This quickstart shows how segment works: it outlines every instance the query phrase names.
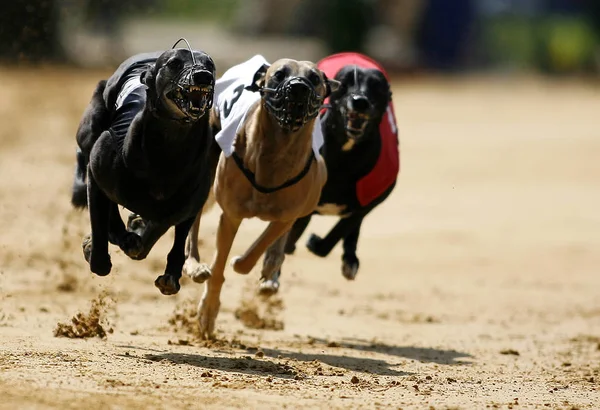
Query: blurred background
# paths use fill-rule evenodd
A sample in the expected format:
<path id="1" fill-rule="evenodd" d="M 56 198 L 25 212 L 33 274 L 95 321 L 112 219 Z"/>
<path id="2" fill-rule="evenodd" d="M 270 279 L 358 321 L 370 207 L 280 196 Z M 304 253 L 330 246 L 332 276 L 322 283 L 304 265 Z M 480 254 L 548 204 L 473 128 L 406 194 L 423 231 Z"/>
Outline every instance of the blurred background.
<path id="1" fill-rule="evenodd" d="M 49 62 L 91 67 L 112 67 L 133 53 L 168 48 L 182 35 L 189 39 L 193 47 L 209 52 L 222 70 L 256 53 L 261 53 L 270 60 L 284 56 L 317 60 L 329 53 L 348 50 L 362 51 L 378 59 L 390 70 L 396 72 L 531 71 L 559 75 L 598 73 L 600 64 L 600 1 L 593 0 L 126 0 L 20 0 L 3 2 L 0 6 L 0 59 L 9 64 L 36 64 Z"/>

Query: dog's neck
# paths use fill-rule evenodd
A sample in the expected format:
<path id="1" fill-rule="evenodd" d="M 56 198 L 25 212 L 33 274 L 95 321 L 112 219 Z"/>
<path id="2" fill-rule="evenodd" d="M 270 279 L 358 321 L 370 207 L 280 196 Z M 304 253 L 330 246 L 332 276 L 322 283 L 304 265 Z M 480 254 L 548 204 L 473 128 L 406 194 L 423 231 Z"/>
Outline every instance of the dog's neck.
<path id="1" fill-rule="evenodd" d="M 277 186 L 295 177 L 304 169 L 309 158 L 312 153 L 312 132 L 316 119 L 308 122 L 299 131 L 284 131 L 277 122 L 268 112 L 260 100 L 255 107 L 246 126 L 244 138 L 240 145 L 244 146 L 245 150 L 243 154 L 244 162 L 249 170 L 254 173 L 258 184 L 268 187 Z M 239 156 L 238 146 L 236 142 L 236 150 Z"/>
<path id="2" fill-rule="evenodd" d="M 132 123 L 124 145 L 124 156 L 128 166 L 143 170 L 149 167 L 160 167 L 160 163 L 185 167 L 190 160 L 194 160 L 193 153 L 198 152 L 198 148 L 202 142 L 193 132 L 194 128 L 208 123 L 208 114 L 196 122 L 185 123 L 161 118 L 147 106 L 138 114 Z"/>

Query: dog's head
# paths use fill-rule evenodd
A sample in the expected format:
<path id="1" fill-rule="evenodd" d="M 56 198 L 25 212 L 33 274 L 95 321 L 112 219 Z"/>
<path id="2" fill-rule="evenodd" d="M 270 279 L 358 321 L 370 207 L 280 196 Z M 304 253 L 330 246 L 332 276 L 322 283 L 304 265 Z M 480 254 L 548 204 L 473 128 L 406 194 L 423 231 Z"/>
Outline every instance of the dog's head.
<path id="1" fill-rule="evenodd" d="M 149 100 L 158 115 L 187 122 L 197 121 L 209 111 L 213 103 L 215 76 L 215 64 L 209 55 L 203 52 L 180 48 L 175 48 L 162 53 L 153 66 L 147 69 L 141 76 L 141 82 L 148 87 Z"/>
<path id="2" fill-rule="evenodd" d="M 368 134 L 366 130 L 372 126 L 378 127 L 391 99 L 390 85 L 385 76 L 381 71 L 374 69 L 362 68 L 355 65 L 349 65 L 344 67 L 336 74 L 335 78 L 340 81 L 341 85 L 338 90 L 332 93 L 330 100 L 332 114 L 343 124 L 346 137 L 348 141 L 356 142 Z"/>
<path id="3" fill-rule="evenodd" d="M 317 116 L 325 98 L 338 88 L 339 82 L 333 79 L 329 79 L 314 63 L 307 61 L 298 61 L 290 59 L 280 59 L 269 66 L 264 64 L 254 75 L 253 83 L 247 89 L 253 91 L 259 91 L 267 111 L 274 117 L 282 129 L 293 132 L 297 131 Z"/>

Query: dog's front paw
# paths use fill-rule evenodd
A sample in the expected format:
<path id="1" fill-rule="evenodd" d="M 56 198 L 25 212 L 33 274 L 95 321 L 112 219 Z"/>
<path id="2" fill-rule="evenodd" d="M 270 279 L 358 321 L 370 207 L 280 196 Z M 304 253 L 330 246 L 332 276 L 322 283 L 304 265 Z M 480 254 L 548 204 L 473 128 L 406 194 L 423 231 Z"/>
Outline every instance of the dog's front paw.
<path id="1" fill-rule="evenodd" d="M 356 255 L 342 255 L 342 274 L 346 279 L 350 280 L 354 280 L 357 274 L 359 267 L 359 261 Z"/>
<path id="2" fill-rule="evenodd" d="M 146 227 L 146 223 L 141 216 L 138 215 L 134 213 L 130 213 L 128 217 L 127 226 L 127 231 L 136 233 L 140 236 L 142 236 L 142 234 Z"/>
<path id="3" fill-rule="evenodd" d="M 295 244 L 286 244 L 284 248 L 284 253 L 288 255 L 293 255 L 296 249 L 296 248 Z"/>
<path id="4" fill-rule="evenodd" d="M 328 252 L 327 252 L 323 249 L 323 239 L 318 236 L 312 233 L 307 241 L 306 245 L 309 251 L 318 256 L 323 257 L 327 256 Z"/>
<path id="5" fill-rule="evenodd" d="M 203 283 L 211 277 L 211 270 L 209 266 L 205 263 L 201 263 L 192 258 L 188 258 L 185 263 L 183 269 L 183 273 L 190 277 L 194 282 L 199 283 Z"/>
<path id="6" fill-rule="evenodd" d="M 205 340 L 214 339 L 214 332 L 216 320 L 220 306 L 219 298 L 215 299 L 208 297 L 205 295 L 199 305 L 198 310 L 199 326 L 201 338 Z"/>
<path id="7" fill-rule="evenodd" d="M 253 267 L 248 265 L 243 257 L 238 256 L 231 258 L 231 265 L 236 273 L 245 275 L 250 273 Z"/>
<path id="8" fill-rule="evenodd" d="M 155 286 L 160 290 L 163 295 L 174 295 L 178 293 L 180 289 L 179 278 L 169 274 L 165 274 L 158 277 L 155 281 Z"/>
<path id="9" fill-rule="evenodd" d="M 120 242 L 120 247 L 125 254 L 132 259 L 137 260 L 142 253 L 143 249 L 142 239 L 138 234 L 131 232 L 126 232 Z"/>
<path id="10" fill-rule="evenodd" d="M 90 259 L 89 265 L 92 272 L 99 276 L 105 276 L 109 274 L 111 270 L 112 266 L 111 260 L 109 255 L 105 254 L 100 256 L 97 256 L 92 252 Z"/>

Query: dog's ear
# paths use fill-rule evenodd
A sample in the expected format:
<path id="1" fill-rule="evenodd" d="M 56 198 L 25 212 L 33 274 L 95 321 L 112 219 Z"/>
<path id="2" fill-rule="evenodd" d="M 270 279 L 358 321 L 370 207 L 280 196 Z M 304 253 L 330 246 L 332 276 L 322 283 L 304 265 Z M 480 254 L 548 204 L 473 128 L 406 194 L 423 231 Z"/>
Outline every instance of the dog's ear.
<path id="1" fill-rule="evenodd" d="M 341 84 L 341 82 L 337 80 L 333 79 L 329 79 L 326 74 L 322 72 L 323 75 L 325 80 L 326 89 L 326 93 L 325 98 L 330 97 L 331 93 L 336 91 L 340 88 Z"/>
<path id="2" fill-rule="evenodd" d="M 267 64 L 263 64 L 255 73 L 251 84 L 245 87 L 246 90 L 254 92 L 258 91 L 265 86 L 265 82 L 266 75 L 268 68 L 271 66 Z"/>
<path id="3" fill-rule="evenodd" d="M 144 71 L 140 74 L 140 82 L 145 85 L 151 88 L 154 84 L 154 75 L 153 73 L 154 65 L 150 66 Z"/>

